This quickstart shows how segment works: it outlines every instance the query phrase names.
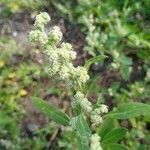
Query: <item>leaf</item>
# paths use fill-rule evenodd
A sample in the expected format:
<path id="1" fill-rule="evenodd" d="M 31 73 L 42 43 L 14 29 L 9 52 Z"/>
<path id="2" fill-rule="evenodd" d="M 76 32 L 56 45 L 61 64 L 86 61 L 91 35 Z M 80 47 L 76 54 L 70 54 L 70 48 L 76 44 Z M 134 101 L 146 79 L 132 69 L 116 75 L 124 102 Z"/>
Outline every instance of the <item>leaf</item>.
<path id="1" fill-rule="evenodd" d="M 98 133 L 101 138 L 102 140 L 106 134 L 113 129 L 114 125 L 114 123 L 112 119 L 110 118 L 105 119 L 104 121 L 99 128 Z M 111 124 L 111 125 L 110 126 L 110 124 Z"/>
<path id="2" fill-rule="evenodd" d="M 145 60 L 150 61 L 150 51 L 147 51 L 147 49 L 140 49 L 142 50 L 138 50 L 137 55 L 139 58 Z"/>
<path id="3" fill-rule="evenodd" d="M 136 102 L 133 102 L 129 103 L 121 105 L 115 110 L 111 112 L 107 115 L 105 115 L 116 119 L 126 119 L 136 117 L 142 115 L 148 115 L 150 111 L 150 105 Z"/>
<path id="4" fill-rule="evenodd" d="M 5 64 L 6 63 L 2 60 L 0 60 L 0 68 L 4 66 Z"/>
<path id="5" fill-rule="evenodd" d="M 69 125 L 70 119 L 67 115 L 59 110 L 53 106 L 49 104 L 43 100 L 39 98 L 35 97 L 32 97 L 32 101 L 35 106 L 43 113 L 53 120 L 54 121 L 63 125 Z"/>
<path id="6" fill-rule="evenodd" d="M 86 89 L 87 89 L 86 93 L 86 97 L 88 97 L 91 92 L 97 92 L 97 88 L 98 90 L 97 85 L 98 84 L 96 84 L 99 78 L 99 76 L 93 76 L 95 77 L 91 78 L 89 84 L 88 83 Z"/>
<path id="7" fill-rule="evenodd" d="M 136 150 L 148 150 L 149 149 L 148 144 L 140 144 L 137 148 Z"/>
<path id="8" fill-rule="evenodd" d="M 127 129 L 123 128 L 116 128 L 118 129 L 114 129 L 107 133 L 102 140 L 102 144 L 117 143 L 119 141 L 125 136 Z"/>
<path id="9" fill-rule="evenodd" d="M 121 56 L 120 56 L 119 60 L 123 65 L 127 65 L 128 66 L 132 65 L 133 61 L 132 63 L 132 59 L 124 55 L 123 55 Z"/>
<path id="10" fill-rule="evenodd" d="M 105 55 L 99 55 L 97 56 L 96 56 L 90 59 L 85 62 L 85 66 L 84 66 L 88 71 L 90 67 L 90 66 L 95 63 L 100 61 L 100 62 L 104 60 L 106 57 Z"/>
<path id="11" fill-rule="evenodd" d="M 84 118 L 83 115 L 80 114 L 77 118 L 76 126 L 77 130 L 77 136 L 78 136 L 80 141 L 79 142 L 78 141 L 79 145 L 80 150 L 89 150 L 89 140 L 91 135 L 91 131 L 88 125 L 88 124 Z"/>
<path id="12" fill-rule="evenodd" d="M 130 67 L 126 65 L 122 65 L 120 69 L 120 72 L 122 76 L 125 81 L 129 80 L 130 74 Z"/>
<path id="13" fill-rule="evenodd" d="M 54 1 L 55 2 L 52 2 L 55 7 L 61 12 L 64 14 L 68 14 L 69 10 L 67 9 L 68 8 L 63 5 L 59 3 Z"/>
<path id="14" fill-rule="evenodd" d="M 114 143 L 110 143 L 112 144 L 107 144 L 102 146 L 104 150 L 127 150 L 129 149 L 125 146 L 120 144 Z"/>
<path id="15" fill-rule="evenodd" d="M 150 134 L 149 132 L 145 139 L 145 140 L 149 145 L 150 143 Z"/>

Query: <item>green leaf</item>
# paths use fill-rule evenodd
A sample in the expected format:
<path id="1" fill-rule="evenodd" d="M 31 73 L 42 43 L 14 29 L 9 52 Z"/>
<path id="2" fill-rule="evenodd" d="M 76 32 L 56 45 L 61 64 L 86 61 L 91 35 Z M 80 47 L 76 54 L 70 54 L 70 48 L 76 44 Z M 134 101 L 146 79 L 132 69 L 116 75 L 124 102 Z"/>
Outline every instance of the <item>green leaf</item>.
<path id="1" fill-rule="evenodd" d="M 102 146 L 104 150 L 128 150 L 128 148 L 123 145 L 115 143 L 110 143 L 112 144 L 107 144 Z"/>
<path id="2" fill-rule="evenodd" d="M 77 136 L 78 136 L 80 141 L 78 142 L 79 144 L 79 149 L 82 150 L 89 150 L 89 139 L 91 135 L 91 131 L 86 120 L 84 119 L 83 115 L 80 114 L 77 118 L 76 126 L 77 130 Z"/>
<path id="3" fill-rule="evenodd" d="M 114 129 L 107 133 L 102 140 L 102 144 L 117 143 L 119 141 L 125 136 L 127 129 L 123 128 L 118 128 Z"/>
<path id="4" fill-rule="evenodd" d="M 98 62 L 104 61 L 103 60 L 107 57 L 104 55 L 99 55 L 97 56 L 96 56 L 86 61 L 84 66 L 88 71 L 90 67 L 90 66 L 95 63 Z"/>
<path id="5" fill-rule="evenodd" d="M 150 143 L 150 131 L 149 133 L 146 137 L 145 140 L 149 145 Z"/>
<path id="6" fill-rule="evenodd" d="M 63 13 L 61 14 L 68 14 L 69 13 L 69 9 L 65 6 L 57 2 L 54 1 L 52 2 L 55 7 L 61 12 Z"/>
<path id="7" fill-rule="evenodd" d="M 124 55 L 120 56 L 120 57 L 119 61 L 124 65 L 125 65 L 129 66 L 132 65 L 132 59 Z"/>
<path id="8" fill-rule="evenodd" d="M 105 135 L 113 129 L 114 125 L 114 123 L 112 119 L 110 118 L 106 118 L 108 119 L 105 119 L 103 123 L 101 125 L 98 130 L 98 133 L 101 138 L 102 139 L 103 139 Z M 110 126 L 110 124 L 111 124 L 111 125 Z"/>
<path id="9" fill-rule="evenodd" d="M 129 103 L 121 105 L 115 110 L 111 112 L 107 115 L 105 115 L 116 119 L 126 119 L 136 117 L 142 115 L 148 115 L 150 111 L 150 105 L 136 102 L 131 102 L 133 103 Z"/>
<path id="10" fill-rule="evenodd" d="M 148 150 L 149 149 L 148 144 L 140 144 L 136 150 Z"/>
<path id="11" fill-rule="evenodd" d="M 36 97 L 32 97 L 32 101 L 35 106 L 43 113 L 53 120 L 54 121 L 63 125 L 69 125 L 70 119 L 67 115 L 56 108 L 48 103 L 41 99 Z"/>
<path id="12" fill-rule="evenodd" d="M 150 61 L 150 51 L 149 51 L 146 49 L 140 49 L 142 50 L 138 50 L 137 55 L 139 58 L 145 60 Z"/>
<path id="13" fill-rule="evenodd" d="M 130 67 L 126 65 L 122 65 L 120 69 L 120 72 L 124 80 L 127 81 L 129 79 L 130 75 Z"/>

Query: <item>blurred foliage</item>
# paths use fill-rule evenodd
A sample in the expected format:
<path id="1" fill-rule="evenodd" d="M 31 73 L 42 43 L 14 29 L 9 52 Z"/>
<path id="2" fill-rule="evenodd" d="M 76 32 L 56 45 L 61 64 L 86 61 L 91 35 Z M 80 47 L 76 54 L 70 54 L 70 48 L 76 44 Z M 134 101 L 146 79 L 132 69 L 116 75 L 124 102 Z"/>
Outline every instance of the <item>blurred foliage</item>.
<path id="1" fill-rule="evenodd" d="M 5 16 L 9 16 L 14 13 L 18 12 L 24 9 L 29 9 L 36 10 L 41 8 L 42 7 L 47 5 L 48 4 L 47 0 L 1 0 L 0 3 L 0 4 L 4 5 L 3 10 L 2 8 L 1 13 Z"/>
<path id="2" fill-rule="evenodd" d="M 41 67 L 34 62 L 32 62 L 26 58 L 25 58 L 23 50 L 16 42 L 16 41 L 11 38 L 7 36 L 3 36 L 0 40 L 0 149 L 16 150 L 25 149 L 40 149 L 46 145 L 45 143 L 47 143 L 46 136 L 45 132 L 39 131 L 35 135 L 31 140 L 28 136 L 25 136 L 21 135 L 22 131 L 22 121 L 23 121 L 26 114 L 25 110 L 22 105 L 21 102 L 24 98 L 28 96 L 30 91 L 28 89 L 29 86 L 36 87 L 37 84 L 36 81 L 39 78 L 43 76 L 43 71 L 40 71 Z M 45 129 L 48 134 L 52 133 L 53 129 L 56 129 L 52 126 L 48 127 Z"/>
<path id="3" fill-rule="evenodd" d="M 150 10 L 149 8 L 150 4 L 150 0 L 130 0 L 132 1 L 127 0 L 123 1 L 111 0 L 104 1 L 100 0 L 80 0 L 66 1 L 58 2 L 60 1 L 54 1 L 53 3 L 55 7 L 65 15 L 67 15 L 72 23 L 81 25 L 81 29 L 85 35 L 86 43 L 84 50 L 90 54 L 94 56 L 105 53 L 113 58 L 112 62 L 110 67 L 114 69 L 119 69 L 123 79 L 128 80 L 130 74 L 132 70 L 132 66 L 133 58 L 130 56 L 138 57 L 141 61 L 148 62 L 150 59 L 150 26 L 149 18 L 150 16 Z"/>

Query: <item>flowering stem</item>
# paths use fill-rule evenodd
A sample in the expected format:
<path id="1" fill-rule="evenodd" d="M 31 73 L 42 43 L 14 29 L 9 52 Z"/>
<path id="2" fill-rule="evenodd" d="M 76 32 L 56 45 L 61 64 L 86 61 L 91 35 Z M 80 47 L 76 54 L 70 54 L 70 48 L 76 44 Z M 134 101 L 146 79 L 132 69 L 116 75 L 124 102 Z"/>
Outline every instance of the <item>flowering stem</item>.
<path id="1" fill-rule="evenodd" d="M 72 92 L 73 97 L 72 98 L 72 108 L 74 111 L 76 115 L 75 117 L 79 117 L 77 121 L 75 124 L 71 123 L 69 124 L 72 124 L 72 128 L 77 129 L 77 128 L 81 129 L 79 130 L 83 135 L 82 137 L 79 133 L 79 135 L 81 139 L 83 139 L 82 143 L 86 141 L 86 146 L 88 145 L 89 141 L 85 140 L 84 132 L 87 132 L 84 128 L 85 125 L 87 130 L 88 130 L 87 118 L 90 118 L 90 122 L 92 123 L 92 126 L 96 126 L 100 124 L 102 121 L 102 117 L 100 116 L 104 113 L 107 113 L 108 110 L 106 105 L 99 105 L 101 106 L 95 108 L 90 101 L 89 102 L 84 92 L 84 86 L 89 79 L 89 76 L 85 67 L 77 66 L 79 67 L 74 67 L 72 61 L 77 58 L 76 57 L 76 53 L 73 49 L 72 45 L 68 43 L 62 42 L 62 32 L 61 32 L 59 27 L 58 26 L 54 26 L 47 35 L 45 32 L 44 27 L 50 19 L 49 15 L 45 12 L 36 16 L 36 20 L 34 26 L 34 30 L 30 32 L 29 37 L 30 41 L 31 41 L 41 46 L 42 51 L 48 56 L 49 63 L 48 72 L 50 76 L 55 76 L 59 79 L 66 82 L 69 86 Z M 96 134 L 92 140 L 93 144 L 96 140 L 97 146 L 101 145 L 97 142 L 98 136 Z M 96 60 L 92 58 L 92 62 Z M 88 62 L 90 65 L 91 61 Z M 83 129 L 84 131 L 80 130 Z"/>

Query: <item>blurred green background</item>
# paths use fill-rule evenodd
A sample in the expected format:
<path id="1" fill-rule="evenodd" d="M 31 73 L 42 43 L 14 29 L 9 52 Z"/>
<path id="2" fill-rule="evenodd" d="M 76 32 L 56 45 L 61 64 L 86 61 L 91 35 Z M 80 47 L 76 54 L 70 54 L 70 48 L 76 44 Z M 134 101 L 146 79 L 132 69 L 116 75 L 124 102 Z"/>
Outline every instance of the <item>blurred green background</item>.
<path id="1" fill-rule="evenodd" d="M 110 111 L 116 106 L 123 103 L 134 101 L 150 104 L 150 13 L 150 1 L 148 0 L 83 0 L 0 0 L 0 150 L 46 150 L 50 149 L 55 150 L 67 150 L 76 149 L 74 135 L 69 129 L 61 127 L 42 115 L 32 104 L 30 100 L 30 96 L 37 96 L 41 97 L 66 111 L 70 114 L 70 98 L 64 83 L 60 83 L 59 81 L 50 79 L 45 71 L 47 64 L 46 60 L 42 53 L 28 42 L 28 34 L 33 26 L 35 16 L 40 12 L 44 11 L 48 12 L 52 19 L 51 23 L 46 27 L 48 31 L 52 25 L 59 25 L 64 35 L 64 40 L 70 42 L 73 46 L 78 55 L 77 60 L 73 63 L 76 65 L 83 65 L 86 59 L 104 54 L 108 57 L 101 62 L 93 64 L 90 69 L 90 80 L 87 86 L 88 96 L 91 101 L 95 98 L 102 102 L 108 104 Z M 120 143 L 126 145 L 131 150 L 150 150 L 150 116 L 148 115 L 145 117 L 140 117 L 128 120 L 120 121 L 114 123 L 115 127 L 121 126 L 126 127 L 128 131 L 125 137 Z"/>

